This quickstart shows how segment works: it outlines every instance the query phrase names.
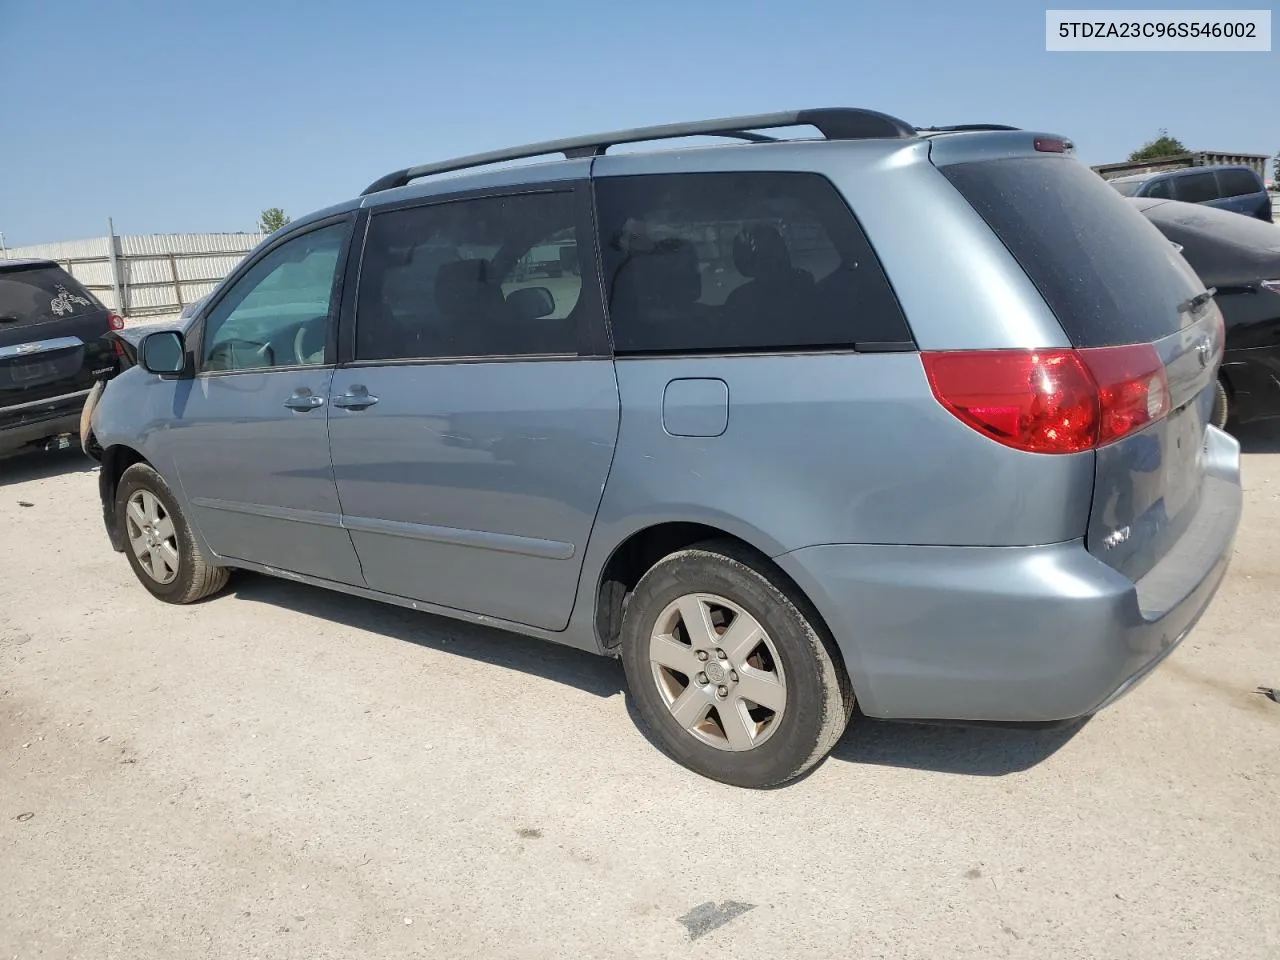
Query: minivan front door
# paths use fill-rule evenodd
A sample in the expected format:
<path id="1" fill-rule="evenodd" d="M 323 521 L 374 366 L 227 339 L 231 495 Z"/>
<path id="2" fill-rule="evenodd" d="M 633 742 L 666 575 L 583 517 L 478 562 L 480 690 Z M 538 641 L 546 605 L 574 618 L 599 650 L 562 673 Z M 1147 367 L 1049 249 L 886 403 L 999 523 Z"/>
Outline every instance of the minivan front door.
<path id="1" fill-rule="evenodd" d="M 334 371 L 329 329 L 335 321 L 344 253 L 351 227 L 350 217 L 284 239 L 259 257 L 206 312 L 197 344 L 199 370 L 193 379 L 178 382 L 169 444 L 194 520 L 211 548 L 220 556 L 349 584 L 363 584 L 353 545 L 342 525 L 330 457 L 324 409 Z"/>
<path id="2" fill-rule="evenodd" d="M 382 592 L 551 630 L 564 629 L 573 606 L 583 557 L 612 459 L 619 423 L 619 396 L 612 362 L 600 345 L 604 327 L 591 250 L 588 205 L 572 188 L 423 205 L 370 214 L 350 348 L 354 362 L 335 371 L 328 413 L 331 450 L 344 523 L 355 544 L 368 586 Z"/>

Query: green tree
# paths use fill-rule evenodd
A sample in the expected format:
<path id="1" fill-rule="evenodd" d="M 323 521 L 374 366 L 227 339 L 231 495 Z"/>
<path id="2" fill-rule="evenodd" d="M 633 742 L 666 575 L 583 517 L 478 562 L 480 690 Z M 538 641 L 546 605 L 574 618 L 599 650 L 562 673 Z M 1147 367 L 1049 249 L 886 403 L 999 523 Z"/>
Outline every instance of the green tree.
<path id="1" fill-rule="evenodd" d="M 291 219 L 280 207 L 271 207 L 262 211 L 258 225 L 261 232 L 269 234 L 290 223 Z"/>
<path id="2" fill-rule="evenodd" d="M 1130 154 L 1129 160 L 1135 162 L 1189 153 L 1188 149 L 1179 139 L 1169 136 L 1167 129 L 1161 128 L 1158 136 Z"/>

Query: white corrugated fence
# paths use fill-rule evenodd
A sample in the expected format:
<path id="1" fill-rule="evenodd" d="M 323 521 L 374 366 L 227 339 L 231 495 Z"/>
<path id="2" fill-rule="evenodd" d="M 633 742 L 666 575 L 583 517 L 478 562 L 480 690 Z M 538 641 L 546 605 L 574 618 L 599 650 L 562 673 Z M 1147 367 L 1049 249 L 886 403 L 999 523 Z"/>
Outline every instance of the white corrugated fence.
<path id="1" fill-rule="evenodd" d="M 3 253 L 8 259 L 35 258 L 55 260 L 109 307 L 128 319 L 157 319 L 177 315 L 184 306 L 204 296 L 265 238 L 261 233 L 187 234 L 119 235 L 10 248 Z"/>

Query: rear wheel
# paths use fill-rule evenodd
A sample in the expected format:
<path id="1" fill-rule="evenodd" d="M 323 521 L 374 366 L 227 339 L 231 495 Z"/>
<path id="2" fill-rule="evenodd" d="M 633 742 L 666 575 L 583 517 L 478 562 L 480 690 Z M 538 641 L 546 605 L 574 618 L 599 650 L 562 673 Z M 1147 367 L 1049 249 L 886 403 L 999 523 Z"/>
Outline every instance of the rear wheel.
<path id="1" fill-rule="evenodd" d="M 1214 402 L 1211 417 L 1211 422 L 1214 426 L 1225 430 L 1230 414 L 1230 403 L 1229 396 L 1224 381 L 1219 377 L 1215 382 Z"/>
<path id="2" fill-rule="evenodd" d="M 211 595 L 226 586 L 229 570 L 210 563 L 193 539 L 188 525 L 168 485 L 156 471 L 144 462 L 130 466 L 122 475 L 117 488 L 116 506 L 118 523 L 125 535 L 126 555 L 135 574 L 144 587 L 160 600 L 175 604 L 187 604 Z"/>
<path id="3" fill-rule="evenodd" d="M 712 542 L 695 546 L 664 558 L 643 576 L 627 606 L 622 627 L 622 656 L 629 687 L 640 714 L 666 752 L 683 765 L 714 780 L 746 787 L 772 787 L 803 773 L 826 756 L 847 726 L 855 701 L 840 659 L 805 604 L 768 566 L 731 543 Z"/>

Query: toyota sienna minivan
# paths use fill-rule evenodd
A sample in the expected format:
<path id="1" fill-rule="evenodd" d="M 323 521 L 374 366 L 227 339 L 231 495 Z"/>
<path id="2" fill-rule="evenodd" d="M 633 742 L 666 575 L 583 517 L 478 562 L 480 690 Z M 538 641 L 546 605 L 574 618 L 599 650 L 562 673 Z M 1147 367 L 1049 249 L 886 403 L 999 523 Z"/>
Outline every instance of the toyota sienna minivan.
<path id="1" fill-rule="evenodd" d="M 232 570 L 248 570 L 523 633 L 621 659 L 636 708 L 659 745 L 690 769 L 728 783 L 761 788 L 796 777 L 828 754 L 855 711 L 881 718 L 1051 722 L 1090 715 L 1115 700 L 1175 649 L 1210 603 L 1227 565 L 1242 506 L 1238 444 L 1208 423 L 1225 334 L 1217 305 L 1175 247 L 1086 165 L 1063 136 L 990 125 L 921 129 L 873 110 L 828 109 L 690 123 L 549 142 L 397 170 L 352 199 L 293 222 L 265 240 L 190 317 L 129 347 L 135 363 L 94 397 L 85 448 L 98 459 L 105 528 L 146 589 L 163 601 L 188 604 L 221 590 Z M 681 141 L 647 152 L 609 148 L 639 141 Z"/>

